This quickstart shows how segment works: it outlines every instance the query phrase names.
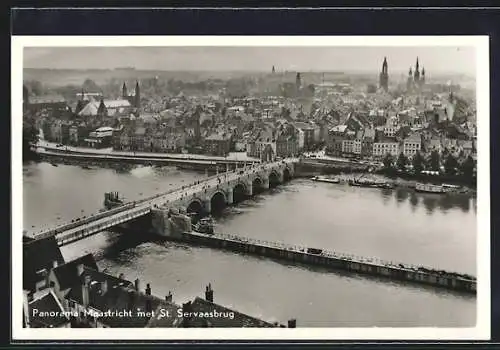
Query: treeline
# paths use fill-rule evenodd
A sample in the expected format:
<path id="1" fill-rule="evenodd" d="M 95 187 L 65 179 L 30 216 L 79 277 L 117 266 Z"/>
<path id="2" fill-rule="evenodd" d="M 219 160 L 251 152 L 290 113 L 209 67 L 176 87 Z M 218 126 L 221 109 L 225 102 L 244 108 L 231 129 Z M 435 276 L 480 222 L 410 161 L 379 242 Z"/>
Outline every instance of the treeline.
<path id="1" fill-rule="evenodd" d="M 397 172 L 409 174 L 416 176 L 422 176 L 424 171 L 431 171 L 436 172 L 441 176 L 458 180 L 466 181 L 468 183 L 475 183 L 476 174 L 475 173 L 476 163 L 471 155 L 466 156 L 456 157 L 446 150 L 441 155 L 436 151 L 432 151 L 429 157 L 426 159 L 418 152 L 412 157 L 411 161 L 401 152 L 398 157 L 394 157 L 390 154 L 386 155 L 383 160 L 384 170 L 386 173 L 393 174 Z"/>

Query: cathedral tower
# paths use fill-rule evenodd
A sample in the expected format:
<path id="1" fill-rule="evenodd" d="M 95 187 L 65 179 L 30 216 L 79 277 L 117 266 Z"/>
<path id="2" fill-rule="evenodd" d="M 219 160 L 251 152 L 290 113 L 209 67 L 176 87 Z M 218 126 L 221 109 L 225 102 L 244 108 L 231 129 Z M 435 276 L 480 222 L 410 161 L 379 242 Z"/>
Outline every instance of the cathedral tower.
<path id="1" fill-rule="evenodd" d="M 415 69 L 414 76 L 414 81 L 415 85 L 419 85 L 420 76 L 419 65 L 419 61 L 417 56 Z"/>
<path id="2" fill-rule="evenodd" d="M 379 84 L 380 88 L 384 89 L 384 91 L 388 92 L 388 65 L 386 57 L 384 57 L 384 60 L 382 66 L 382 70 L 380 74 L 379 80 Z"/>

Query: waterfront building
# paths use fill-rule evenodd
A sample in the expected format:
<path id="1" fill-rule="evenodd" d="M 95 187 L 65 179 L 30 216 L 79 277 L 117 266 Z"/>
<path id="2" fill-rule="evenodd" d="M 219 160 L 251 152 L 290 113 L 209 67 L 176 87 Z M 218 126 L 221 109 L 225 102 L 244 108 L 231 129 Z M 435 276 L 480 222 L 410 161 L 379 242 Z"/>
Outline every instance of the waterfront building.
<path id="1" fill-rule="evenodd" d="M 226 156 L 229 154 L 231 147 L 231 138 L 232 140 L 231 134 L 227 133 L 213 133 L 204 140 L 205 149 L 208 154 L 218 156 Z"/>
<path id="2" fill-rule="evenodd" d="M 372 152 L 374 157 L 381 158 L 385 157 L 386 154 L 389 154 L 393 156 L 398 156 L 400 147 L 399 148 L 399 143 L 395 141 L 391 141 L 390 139 L 385 139 L 387 140 L 383 140 L 376 142 L 373 143 L 373 152 Z"/>
<path id="3" fill-rule="evenodd" d="M 406 157 L 410 159 L 418 152 L 420 152 L 422 143 L 421 136 L 419 133 L 414 133 L 406 138 L 403 142 L 403 153 Z"/>
<path id="4" fill-rule="evenodd" d="M 113 140 L 112 138 L 114 129 L 110 127 L 100 127 L 94 131 L 89 133 L 89 136 L 84 140 L 88 147 L 95 148 L 100 148 L 109 147 L 113 145 Z"/>

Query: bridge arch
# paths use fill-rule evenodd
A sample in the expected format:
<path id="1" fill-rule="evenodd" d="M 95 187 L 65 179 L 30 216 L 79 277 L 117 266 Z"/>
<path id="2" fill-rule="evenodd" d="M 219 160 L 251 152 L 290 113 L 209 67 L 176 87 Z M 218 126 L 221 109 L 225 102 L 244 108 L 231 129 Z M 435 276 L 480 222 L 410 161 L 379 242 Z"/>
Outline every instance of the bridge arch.
<path id="1" fill-rule="evenodd" d="M 197 198 L 191 200 L 186 209 L 187 213 L 190 214 L 190 213 L 198 215 L 202 213 L 204 208 L 203 204 L 201 200 Z"/>
<path id="2" fill-rule="evenodd" d="M 244 182 L 239 182 L 234 185 L 233 190 L 233 203 L 237 203 L 241 202 L 247 198 L 247 186 Z"/>
<path id="3" fill-rule="evenodd" d="M 264 191 L 264 182 L 260 176 L 256 176 L 253 180 L 252 182 L 252 186 L 253 194 L 258 194 Z"/>
<path id="4" fill-rule="evenodd" d="M 210 199 L 210 203 L 211 213 L 216 214 L 221 214 L 224 209 L 225 209 L 227 201 L 225 193 L 221 191 L 217 191 L 212 194 L 212 195 Z"/>
<path id="5" fill-rule="evenodd" d="M 277 187 L 280 183 L 280 176 L 278 172 L 274 169 L 270 172 L 269 177 L 269 187 L 272 188 Z"/>

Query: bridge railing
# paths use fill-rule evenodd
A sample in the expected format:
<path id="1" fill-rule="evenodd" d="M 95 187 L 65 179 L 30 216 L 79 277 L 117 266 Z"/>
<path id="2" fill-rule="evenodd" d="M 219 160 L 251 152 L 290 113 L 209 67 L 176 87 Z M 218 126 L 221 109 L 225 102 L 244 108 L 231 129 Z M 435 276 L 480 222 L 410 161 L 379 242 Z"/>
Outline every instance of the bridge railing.
<path id="1" fill-rule="evenodd" d="M 294 245 L 277 242 L 237 236 L 237 235 L 221 233 L 217 233 L 213 236 L 223 239 L 267 247 L 315 255 L 335 258 L 355 262 L 368 263 L 374 265 L 382 266 L 390 268 L 403 269 L 416 272 L 461 278 L 469 280 L 476 280 L 476 277 L 466 274 L 446 271 L 420 265 L 408 264 L 404 264 L 395 262 L 372 257 L 365 257 L 353 254 L 336 252 L 331 250 L 319 249 L 313 249 L 300 245 Z"/>
<path id="2" fill-rule="evenodd" d="M 144 208 L 137 211 L 113 218 L 106 222 L 100 224 L 94 225 L 90 224 L 86 226 L 81 227 L 77 230 L 71 232 L 67 232 L 61 237 L 57 237 L 61 240 L 65 240 L 67 236 L 72 236 L 80 234 L 84 236 L 98 232 L 115 225 L 119 222 L 124 222 L 142 215 L 151 209 L 148 208 Z"/>

